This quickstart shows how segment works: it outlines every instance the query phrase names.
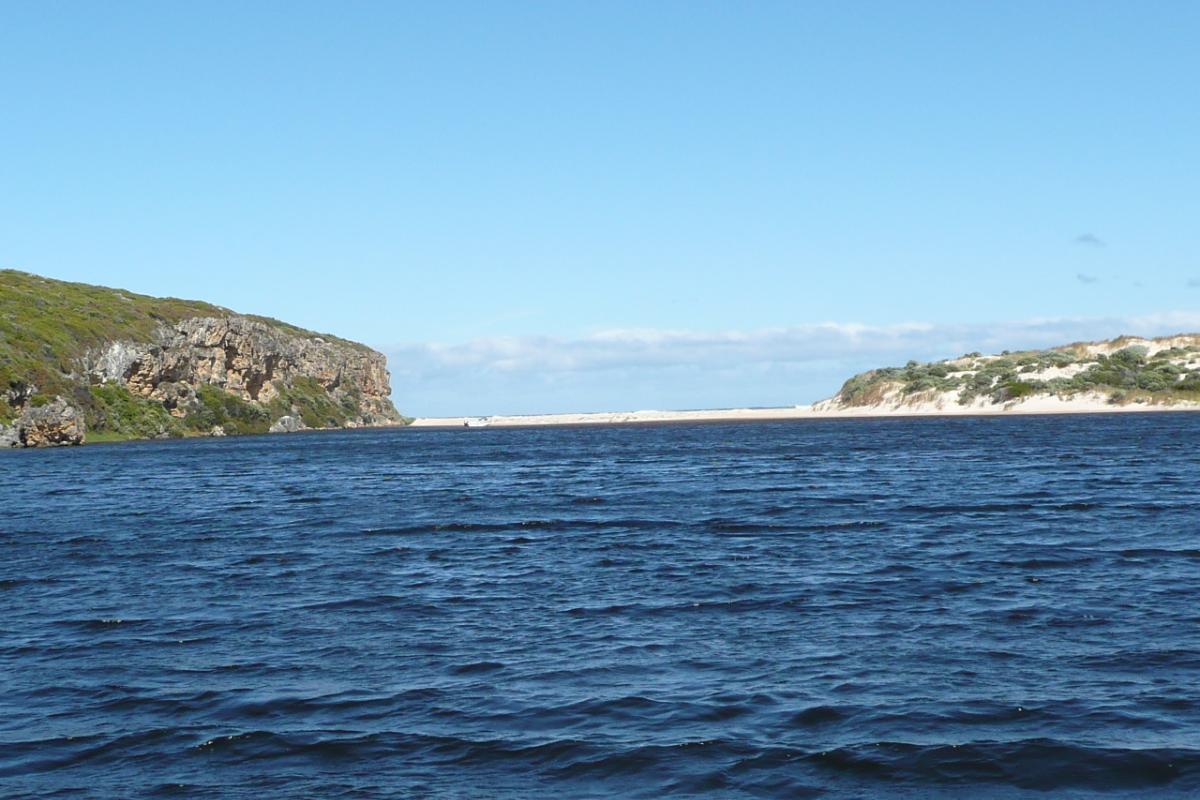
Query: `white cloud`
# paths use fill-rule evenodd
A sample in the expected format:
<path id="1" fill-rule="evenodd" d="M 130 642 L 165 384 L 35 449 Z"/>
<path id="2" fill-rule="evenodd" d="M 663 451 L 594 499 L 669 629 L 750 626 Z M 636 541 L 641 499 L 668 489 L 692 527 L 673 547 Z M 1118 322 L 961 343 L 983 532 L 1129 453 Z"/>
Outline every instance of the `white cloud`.
<path id="1" fill-rule="evenodd" d="M 915 322 L 883 326 L 833 322 L 778 328 L 710 332 L 654 329 L 611 329 L 577 337 L 538 336 L 482 338 L 462 343 L 419 343 L 386 348 L 397 399 L 406 412 L 422 414 L 492 413 L 657 407 L 712 407 L 724 405 L 765 405 L 807 402 L 834 393 L 843 379 L 866 368 L 956 356 L 969 351 L 993 352 L 1046 347 L 1125 334 L 1162 335 L 1200 329 L 1200 312 L 1177 312 L 1140 317 L 1039 319 L 993 323 L 945 324 Z"/>
<path id="2" fill-rule="evenodd" d="M 831 323 L 742 331 L 705 332 L 650 329 L 612 329 L 574 338 L 541 336 L 482 338 L 459 344 L 425 343 L 392 347 L 393 372 L 414 377 L 465 368 L 506 372 L 568 372 L 686 365 L 718 368 L 758 363 L 791 364 L 861 356 L 925 357 L 934 352 L 948 358 L 964 348 L 985 351 L 1049 346 L 1128 333 L 1158 335 L 1200 328 L 1200 313 L 1182 312 L 1142 317 L 1051 319 L 996 323 L 945 325 L 918 322 L 884 326 L 849 323 Z"/>

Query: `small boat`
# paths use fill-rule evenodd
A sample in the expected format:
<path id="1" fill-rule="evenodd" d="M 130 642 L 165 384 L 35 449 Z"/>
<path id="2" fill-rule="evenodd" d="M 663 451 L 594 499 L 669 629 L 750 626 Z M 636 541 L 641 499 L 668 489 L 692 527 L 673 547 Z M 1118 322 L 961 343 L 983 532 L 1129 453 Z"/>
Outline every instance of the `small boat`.
<path id="1" fill-rule="evenodd" d="M 490 423 L 490 418 L 486 417 L 480 417 L 476 418 L 466 418 L 464 421 L 464 427 L 487 427 Z"/>

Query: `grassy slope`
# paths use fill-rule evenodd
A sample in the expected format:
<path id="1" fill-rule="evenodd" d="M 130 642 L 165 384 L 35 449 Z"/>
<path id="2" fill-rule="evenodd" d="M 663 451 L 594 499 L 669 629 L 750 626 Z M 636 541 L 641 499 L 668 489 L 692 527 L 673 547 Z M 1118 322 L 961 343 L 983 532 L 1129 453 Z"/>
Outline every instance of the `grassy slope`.
<path id="1" fill-rule="evenodd" d="M 12 270 L 2 270 L 0 274 L 0 387 L 7 387 L 12 380 L 36 384 L 44 393 L 59 393 L 70 388 L 71 381 L 66 376 L 78 370 L 81 357 L 88 350 L 115 340 L 150 341 L 158 324 L 199 316 L 227 316 L 232 312 L 206 303 L 153 298 L 113 289 L 52 280 Z"/>
<path id="2" fill-rule="evenodd" d="M 837 398 L 845 405 L 864 406 L 880 402 L 889 390 L 898 387 L 902 395 L 914 395 L 925 392 L 959 392 L 960 403 L 966 404 L 983 397 L 996 404 L 1038 394 L 1054 394 L 1062 396 L 1094 392 L 1109 396 L 1113 403 L 1200 401 L 1200 368 L 1188 368 L 1186 364 L 1200 358 L 1200 347 L 1173 348 L 1148 356 L 1145 347 L 1129 346 L 1108 355 L 1090 355 L 1081 344 L 1051 350 L 1005 353 L 997 357 L 982 357 L 977 353 L 950 360 L 928 363 L 909 362 L 905 367 L 878 369 L 852 377 L 843 386 Z M 1077 369 L 1076 375 L 1046 379 L 1036 377 L 1039 372 L 1069 367 Z M 1115 347 L 1127 343 L 1129 336 L 1112 341 Z"/>
<path id="3" fill-rule="evenodd" d="M 93 439 L 131 438 L 205 431 L 220 423 L 231 432 L 262 432 L 295 402 L 309 426 L 337 425 L 353 415 L 351 408 L 335 406 L 320 386 L 298 382 L 285 398 L 265 408 L 244 402 L 217 389 L 201 392 L 202 408 L 184 420 L 174 418 L 156 402 L 137 397 L 118 386 L 89 386 L 79 372 L 84 353 L 116 340 L 150 342 L 158 325 L 195 317 L 227 317 L 235 312 L 208 303 L 167 298 L 156 298 L 116 289 L 53 280 L 13 270 L 0 270 L 0 422 L 10 421 L 15 414 L 3 395 L 12 386 L 31 383 L 37 387 L 34 405 L 58 394 L 72 398 L 84 410 Z M 250 317 L 294 335 L 314 336 L 366 351 L 366 346 L 325 334 L 318 334 L 265 317 Z"/>

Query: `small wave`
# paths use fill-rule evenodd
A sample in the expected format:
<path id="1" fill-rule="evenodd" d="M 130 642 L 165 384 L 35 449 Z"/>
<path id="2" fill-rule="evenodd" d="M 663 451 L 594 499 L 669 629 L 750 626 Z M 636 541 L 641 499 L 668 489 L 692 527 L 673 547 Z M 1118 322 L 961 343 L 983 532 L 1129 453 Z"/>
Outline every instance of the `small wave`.
<path id="1" fill-rule="evenodd" d="M 1200 777 L 1200 750 L 1177 748 L 1152 748 L 1142 749 L 1089 747 L 1051 739 L 1031 739 L 1013 742 L 981 742 L 949 745 L 925 745 L 885 742 L 834 749 L 808 756 L 808 761 L 837 772 L 870 776 L 894 781 L 954 783 L 993 782 L 1040 790 L 1070 789 L 1154 788 L 1178 782 L 1195 784 Z"/>
<path id="2" fill-rule="evenodd" d="M 1085 656 L 1076 661 L 1091 668 L 1137 671 L 1156 668 L 1196 669 L 1200 667 L 1200 651 L 1186 648 L 1164 649 L 1122 649 L 1110 653 Z"/>
<path id="3" fill-rule="evenodd" d="M 901 506 L 899 510 L 903 512 L 916 513 L 941 514 L 983 513 L 1005 514 L 1021 511 L 1027 511 L 1039 508 L 1036 504 L 1024 502 L 997 502 L 995 503 L 965 504 L 909 504 Z"/>
<path id="4" fill-rule="evenodd" d="M 101 537 L 93 535 L 84 534 L 70 537 L 61 541 L 60 544 L 73 545 L 105 544 L 105 540 Z"/>
<path id="5" fill-rule="evenodd" d="M 715 518 L 705 520 L 703 524 L 708 530 L 729 535 L 745 534 L 754 535 L 766 534 L 788 530 L 788 526 L 774 523 L 749 523 L 738 520 Z"/>
<path id="6" fill-rule="evenodd" d="M 162 783 L 148 789 L 147 792 L 149 797 L 173 797 L 177 796 L 194 797 L 201 791 L 201 787 L 193 784 L 176 782 L 170 783 Z"/>
<path id="7" fill-rule="evenodd" d="M 813 531 L 845 531 L 863 529 L 883 529 L 889 526 L 888 522 L 880 520 L 852 520 L 850 521 L 836 522 L 798 526 L 794 530 Z"/>
<path id="8" fill-rule="evenodd" d="M 814 727 L 844 720 L 852 713 L 848 708 L 825 705 L 818 705 L 807 708 L 792 715 L 789 719 L 789 725 L 796 727 Z"/>
<path id="9" fill-rule="evenodd" d="M 1094 560 L 1094 556 L 1082 554 L 1073 558 L 1033 558 L 996 562 L 1002 566 L 1023 569 L 1068 569 L 1083 565 Z"/>
<path id="10" fill-rule="evenodd" d="M 467 675 L 493 672 L 504 669 L 505 665 L 499 662 L 485 661 L 480 661 L 457 666 L 451 670 L 454 674 Z"/>
<path id="11" fill-rule="evenodd" d="M 661 604 L 616 604 L 604 606 L 578 606 L 565 609 L 562 613 L 573 616 L 603 616 L 627 614 L 648 616 L 717 612 L 742 613 L 774 608 L 790 608 L 805 604 L 808 600 L 803 595 L 792 596 L 757 598 L 743 598 L 716 600 L 700 600 Z"/>
<path id="12" fill-rule="evenodd" d="M 476 740 L 462 737 L 390 732 L 348 736 L 337 736 L 313 732 L 282 735 L 265 729 L 211 737 L 193 746 L 193 753 L 235 761 L 260 761 L 283 758 L 305 757 L 334 762 L 372 760 L 388 757 L 420 758 L 430 763 L 483 764 L 514 760 L 533 765 L 545 764 L 574 758 L 592 751 L 592 746 L 577 740 L 556 740 L 526 743 L 506 739 Z"/>
<path id="13" fill-rule="evenodd" d="M 569 531 L 582 529 L 591 530 L 608 530 L 627 529 L 634 530 L 655 529 L 674 523 L 637 518 L 584 519 L 556 518 L 552 519 L 532 519 L 509 522 L 481 523 L 465 522 L 444 522 L 416 525 L 366 529 L 362 532 L 367 535 L 386 536 L 426 535 L 440 533 L 502 533 L 514 531 L 531 530 Z"/>
<path id="14" fill-rule="evenodd" d="M 117 617 L 104 617 L 92 619 L 74 619 L 58 620 L 53 624 L 85 631 L 98 631 L 114 629 L 119 627 L 124 628 L 130 628 L 148 625 L 151 621 L 143 619 L 129 619 Z"/>
<path id="15" fill-rule="evenodd" d="M 1162 548 L 1130 548 L 1119 551 L 1119 555 L 1123 558 L 1131 559 L 1154 558 L 1180 558 L 1195 559 L 1200 558 L 1200 549 L 1179 549 L 1181 550 Z"/>
<path id="16" fill-rule="evenodd" d="M 415 612 L 426 614 L 442 614 L 447 611 L 439 604 L 417 602 L 408 597 L 393 595 L 375 595 L 370 597 L 349 598 L 311 603 L 295 607 L 293 611 L 315 612 L 322 611 L 376 611 L 381 610 Z"/>
<path id="17" fill-rule="evenodd" d="M 1046 507 L 1055 511 L 1091 511 L 1101 507 L 1099 503 L 1082 501 L 1057 504 L 1052 504 Z"/>
<path id="18" fill-rule="evenodd" d="M 87 764 L 118 762 L 135 757 L 140 753 L 160 750 L 168 740 L 183 736 L 178 728 L 156 728 L 110 737 L 100 735 L 68 736 L 11 742 L 0 745 L 0 777 L 49 771 Z"/>

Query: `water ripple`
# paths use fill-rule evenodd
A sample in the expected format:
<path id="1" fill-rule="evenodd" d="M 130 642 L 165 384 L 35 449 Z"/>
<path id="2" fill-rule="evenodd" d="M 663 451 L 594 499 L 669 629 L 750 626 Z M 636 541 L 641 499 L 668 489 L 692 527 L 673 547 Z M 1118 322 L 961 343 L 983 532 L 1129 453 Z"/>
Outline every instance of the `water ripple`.
<path id="1" fill-rule="evenodd" d="M 0 599 L 0 784 L 4 797 L 388 798 L 815 797 L 1188 797 L 1200 794 L 1200 614 L 1194 610 L 1200 567 L 1194 509 L 1200 506 L 1200 415 L 897 420 L 609 428 L 366 431 L 0 453 Z"/>

